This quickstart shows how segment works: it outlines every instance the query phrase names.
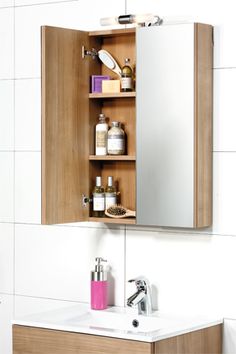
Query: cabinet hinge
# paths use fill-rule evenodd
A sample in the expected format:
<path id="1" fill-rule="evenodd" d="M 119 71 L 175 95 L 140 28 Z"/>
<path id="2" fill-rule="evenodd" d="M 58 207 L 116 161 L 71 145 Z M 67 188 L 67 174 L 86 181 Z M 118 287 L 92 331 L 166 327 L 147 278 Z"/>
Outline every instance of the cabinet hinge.
<path id="1" fill-rule="evenodd" d="M 94 48 L 90 49 L 92 50 L 88 50 L 84 47 L 86 46 L 82 46 L 82 57 L 83 59 L 87 56 L 93 57 L 91 58 L 94 59 L 98 56 L 98 53 L 96 49 Z"/>
<path id="2" fill-rule="evenodd" d="M 93 202 L 92 201 L 92 199 L 88 197 L 83 194 L 82 197 L 82 205 L 83 207 L 87 207 L 89 203 Z"/>

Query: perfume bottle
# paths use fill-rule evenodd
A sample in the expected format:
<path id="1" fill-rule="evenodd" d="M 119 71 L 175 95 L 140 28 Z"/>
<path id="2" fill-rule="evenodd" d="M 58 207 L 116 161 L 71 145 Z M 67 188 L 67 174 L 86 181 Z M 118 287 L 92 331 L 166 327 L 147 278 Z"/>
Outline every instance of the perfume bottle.
<path id="1" fill-rule="evenodd" d="M 114 185 L 113 184 L 113 178 L 112 176 L 108 176 L 107 187 L 106 185 L 105 194 L 105 209 L 108 209 L 109 207 L 117 204 L 117 198 L 116 189 Z"/>
<path id="2" fill-rule="evenodd" d="M 132 70 L 130 66 L 130 60 L 131 59 L 127 58 L 125 60 L 125 65 L 122 67 L 121 72 L 121 91 L 125 92 L 132 91 L 133 87 L 133 74 Z"/>
<path id="3" fill-rule="evenodd" d="M 96 217 L 100 217 L 104 216 L 105 204 L 105 197 L 104 188 L 101 183 L 101 178 L 102 177 L 98 176 L 96 178 L 96 184 L 93 191 L 93 216 Z"/>

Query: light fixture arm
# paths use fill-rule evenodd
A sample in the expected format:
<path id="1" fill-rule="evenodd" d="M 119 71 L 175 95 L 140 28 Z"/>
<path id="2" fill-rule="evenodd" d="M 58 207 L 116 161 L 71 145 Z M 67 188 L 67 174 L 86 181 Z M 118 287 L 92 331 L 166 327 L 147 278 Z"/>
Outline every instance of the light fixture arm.
<path id="1" fill-rule="evenodd" d="M 103 26 L 112 25 L 123 24 L 121 25 L 132 24 L 136 24 L 143 26 L 162 25 L 163 21 L 159 16 L 151 14 L 142 14 L 138 15 L 130 14 L 127 15 L 121 15 L 117 17 L 109 17 L 100 19 L 100 24 Z"/>

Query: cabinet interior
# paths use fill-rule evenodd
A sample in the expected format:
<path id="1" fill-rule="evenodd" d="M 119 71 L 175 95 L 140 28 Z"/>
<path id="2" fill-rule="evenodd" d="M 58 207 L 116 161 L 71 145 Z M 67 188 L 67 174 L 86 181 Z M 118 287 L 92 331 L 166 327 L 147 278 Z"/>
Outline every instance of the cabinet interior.
<path id="1" fill-rule="evenodd" d="M 136 210 L 136 202 L 135 198 L 136 190 L 136 140 L 135 92 L 121 93 L 117 94 L 90 94 L 89 99 L 89 193 L 91 197 L 95 181 L 96 176 L 101 176 L 104 187 L 106 186 L 108 176 L 113 176 L 114 182 L 120 194 L 118 199 L 121 204 L 129 209 Z M 89 34 L 90 49 L 95 48 L 96 50 L 103 49 L 107 50 L 116 60 L 122 67 L 125 58 L 130 58 L 132 66 L 135 62 L 135 30 L 128 30 L 105 32 L 93 32 Z M 104 113 L 108 119 L 108 123 L 110 127 L 112 121 L 120 121 L 126 137 L 126 150 L 125 155 L 111 156 L 112 155 L 102 156 L 95 156 L 95 127 L 98 122 L 98 117 L 99 113 Z M 99 59 L 95 59 L 89 58 L 89 78 L 93 75 L 109 75 L 113 79 L 118 79 L 117 75 L 103 65 Z M 90 220 L 97 220 L 102 221 L 101 218 L 92 218 L 92 204 L 89 211 Z M 123 219 L 122 223 L 135 223 L 135 219 Z M 106 218 L 106 222 L 113 222 L 117 220 Z"/>

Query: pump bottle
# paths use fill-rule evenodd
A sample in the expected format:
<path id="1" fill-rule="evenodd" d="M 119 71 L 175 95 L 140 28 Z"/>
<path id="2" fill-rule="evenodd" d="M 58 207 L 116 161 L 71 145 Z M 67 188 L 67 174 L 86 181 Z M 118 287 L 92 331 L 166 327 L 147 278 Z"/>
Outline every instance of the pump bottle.
<path id="1" fill-rule="evenodd" d="M 106 260 L 100 257 L 96 257 L 94 261 L 98 263 L 95 266 L 95 270 L 91 272 L 91 308 L 95 310 L 102 310 L 107 308 L 107 272 L 103 270 L 103 265 L 101 265 L 101 262 L 106 262 Z"/>

